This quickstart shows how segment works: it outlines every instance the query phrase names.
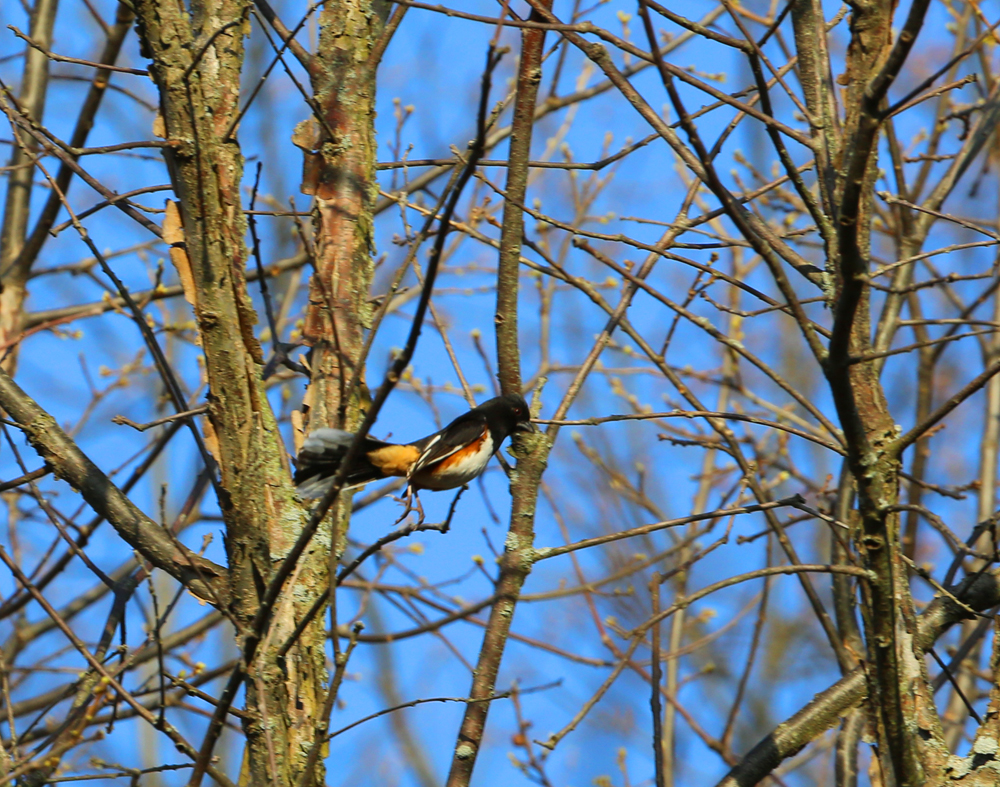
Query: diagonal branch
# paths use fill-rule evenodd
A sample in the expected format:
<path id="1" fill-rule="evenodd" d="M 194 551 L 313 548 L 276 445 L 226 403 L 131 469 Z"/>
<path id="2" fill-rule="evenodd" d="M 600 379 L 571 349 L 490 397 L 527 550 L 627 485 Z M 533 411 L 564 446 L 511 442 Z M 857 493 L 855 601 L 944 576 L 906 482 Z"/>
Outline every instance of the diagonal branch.
<path id="1" fill-rule="evenodd" d="M 91 508 L 107 520 L 125 541 L 154 565 L 170 574 L 200 597 L 223 606 L 227 603 L 229 593 L 226 569 L 184 547 L 159 525 L 140 511 L 80 449 L 66 434 L 54 419 L 20 388 L 4 370 L 0 369 L 0 405 L 19 426 L 32 446 L 59 477 L 78 490 Z"/>
<path id="2" fill-rule="evenodd" d="M 867 691 L 864 667 L 858 667 L 829 688 L 818 694 L 804 707 L 763 739 L 718 783 L 717 787 L 751 787 L 759 783 L 785 759 L 794 755 L 828 729 L 837 723 L 845 712 L 861 703 L 866 697 Z M 938 595 L 918 619 L 917 645 L 924 653 L 954 624 L 970 617 L 963 604 L 977 611 L 987 610 L 1000 602 L 1000 585 L 995 574 L 984 574 L 968 578 L 952 591 L 960 603 L 945 595 Z"/>

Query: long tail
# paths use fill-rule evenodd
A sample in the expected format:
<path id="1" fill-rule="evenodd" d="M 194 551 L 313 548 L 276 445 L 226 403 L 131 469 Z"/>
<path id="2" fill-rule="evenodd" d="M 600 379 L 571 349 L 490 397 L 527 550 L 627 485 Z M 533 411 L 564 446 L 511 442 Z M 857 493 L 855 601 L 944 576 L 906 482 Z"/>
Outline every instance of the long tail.
<path id="1" fill-rule="evenodd" d="M 333 479 L 354 438 L 353 433 L 331 428 L 323 428 L 310 433 L 306 438 L 297 456 L 294 478 L 297 493 L 304 498 L 320 498 L 332 485 Z M 389 444 L 366 436 L 362 452 L 349 469 L 344 482 L 344 489 L 358 486 L 387 476 L 368 460 L 366 453 Z"/>

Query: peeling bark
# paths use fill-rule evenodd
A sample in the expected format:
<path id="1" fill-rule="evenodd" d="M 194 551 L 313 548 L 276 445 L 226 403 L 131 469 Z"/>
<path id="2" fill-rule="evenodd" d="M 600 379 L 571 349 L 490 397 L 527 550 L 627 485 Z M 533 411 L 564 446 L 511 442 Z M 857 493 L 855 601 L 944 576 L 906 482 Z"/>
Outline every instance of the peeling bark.
<path id="1" fill-rule="evenodd" d="M 369 293 L 373 272 L 373 218 L 378 189 L 375 173 L 375 64 L 370 63 L 388 10 L 386 3 L 368 0 L 344 0 L 323 5 L 319 46 L 310 66 L 315 105 L 322 119 L 300 125 L 297 143 L 306 150 L 302 192 L 314 195 L 315 274 L 312 278 L 304 335 L 312 347 L 308 421 L 311 428 L 336 425 L 350 427 L 357 423 L 358 392 L 346 390 L 354 377 L 363 384 L 360 352 L 371 315 Z"/>

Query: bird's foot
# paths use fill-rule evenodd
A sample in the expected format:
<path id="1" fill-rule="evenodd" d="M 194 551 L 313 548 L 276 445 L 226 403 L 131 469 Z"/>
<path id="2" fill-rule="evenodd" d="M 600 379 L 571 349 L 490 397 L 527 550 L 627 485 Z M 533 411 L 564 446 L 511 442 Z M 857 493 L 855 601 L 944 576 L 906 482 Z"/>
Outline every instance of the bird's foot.
<path id="1" fill-rule="evenodd" d="M 418 515 L 417 521 L 411 526 L 416 528 L 422 525 L 425 519 L 425 514 L 419 498 L 413 488 L 408 486 L 406 494 L 402 499 L 396 498 L 400 501 L 406 504 L 403 512 L 393 525 L 397 525 L 405 519 L 411 512 L 416 511 Z"/>

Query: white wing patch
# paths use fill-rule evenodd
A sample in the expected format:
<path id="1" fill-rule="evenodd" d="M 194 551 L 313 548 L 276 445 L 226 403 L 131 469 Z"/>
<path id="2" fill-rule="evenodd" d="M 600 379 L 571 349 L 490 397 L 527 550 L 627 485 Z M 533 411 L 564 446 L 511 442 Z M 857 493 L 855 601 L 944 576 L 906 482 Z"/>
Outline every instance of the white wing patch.
<path id="1" fill-rule="evenodd" d="M 433 490 L 444 490 L 456 488 L 480 475 L 488 463 L 494 452 L 494 447 L 492 438 L 488 430 L 478 449 L 473 453 L 465 455 L 456 461 L 450 462 L 444 461 L 465 446 L 461 446 L 442 457 L 436 457 L 431 465 L 434 469 L 434 473 L 422 472 L 425 468 L 420 466 L 420 459 L 415 465 L 410 477 L 418 487 Z"/>
<path id="2" fill-rule="evenodd" d="M 410 474 L 417 472 L 424 467 L 432 449 L 441 439 L 441 435 L 437 433 L 431 440 L 414 463 L 411 469 Z M 442 459 L 460 448 L 456 447 L 453 451 L 436 459 Z"/>

